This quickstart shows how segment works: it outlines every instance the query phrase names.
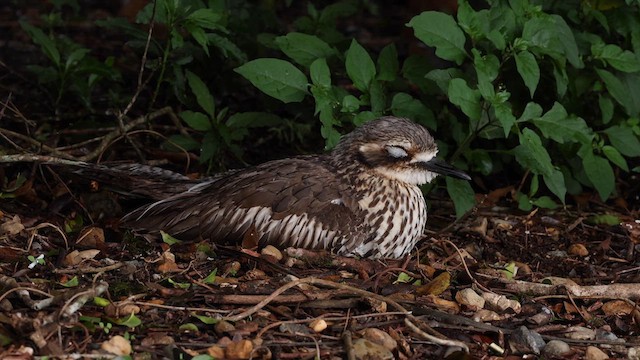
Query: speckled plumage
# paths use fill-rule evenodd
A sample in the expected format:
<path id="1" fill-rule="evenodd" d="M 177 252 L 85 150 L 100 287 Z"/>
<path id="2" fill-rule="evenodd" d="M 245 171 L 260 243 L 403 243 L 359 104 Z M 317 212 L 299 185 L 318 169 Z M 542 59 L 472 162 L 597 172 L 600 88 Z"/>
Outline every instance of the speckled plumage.
<path id="1" fill-rule="evenodd" d="M 423 232 L 427 218 L 426 205 L 418 185 L 431 181 L 439 172 L 468 179 L 467 175 L 435 160 L 436 144 L 426 129 L 406 119 L 391 117 L 383 117 L 366 124 L 343 137 L 331 154 L 303 156 L 267 162 L 257 166 L 216 175 L 182 192 L 138 209 L 123 218 L 123 224 L 137 232 L 155 232 L 162 230 L 180 239 L 192 239 L 200 237 L 218 242 L 240 241 L 248 231 L 256 233 L 260 247 L 269 244 L 282 248 L 290 246 L 311 249 L 326 249 L 341 255 L 377 258 L 398 258 L 410 253 Z"/>

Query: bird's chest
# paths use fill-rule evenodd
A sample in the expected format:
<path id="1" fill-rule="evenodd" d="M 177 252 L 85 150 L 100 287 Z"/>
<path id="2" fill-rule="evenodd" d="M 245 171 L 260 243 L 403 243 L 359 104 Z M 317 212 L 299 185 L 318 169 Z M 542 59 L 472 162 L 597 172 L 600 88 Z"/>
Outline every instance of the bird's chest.
<path id="1" fill-rule="evenodd" d="M 418 186 L 407 185 L 391 180 L 379 180 L 374 184 L 369 184 L 370 190 L 358 203 L 365 214 L 365 223 L 368 224 L 372 233 L 371 240 L 376 246 L 382 257 L 400 257 L 410 252 L 423 232 L 426 222 L 427 216 L 425 200 Z"/>

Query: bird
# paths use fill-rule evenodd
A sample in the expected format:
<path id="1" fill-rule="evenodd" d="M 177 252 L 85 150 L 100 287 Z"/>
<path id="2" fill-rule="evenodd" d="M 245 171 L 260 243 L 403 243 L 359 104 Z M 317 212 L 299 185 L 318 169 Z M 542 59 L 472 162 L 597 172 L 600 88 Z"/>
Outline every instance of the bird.
<path id="1" fill-rule="evenodd" d="M 342 137 L 333 150 L 325 154 L 299 156 L 269 161 L 252 167 L 221 173 L 195 184 L 180 183 L 177 191 L 168 197 L 138 208 L 122 217 L 122 225 L 138 234 L 158 234 L 161 230 L 178 239 L 209 239 L 216 243 L 240 242 L 250 231 L 257 240 L 259 248 L 271 245 L 280 248 L 292 247 L 313 250 L 326 250 L 341 256 L 378 259 L 383 258 L 398 259 L 409 255 L 424 232 L 427 219 L 426 203 L 419 185 L 429 183 L 439 174 L 467 180 L 471 179 L 466 173 L 435 157 L 438 151 L 435 140 L 426 128 L 406 118 L 386 116 L 368 122 Z"/>

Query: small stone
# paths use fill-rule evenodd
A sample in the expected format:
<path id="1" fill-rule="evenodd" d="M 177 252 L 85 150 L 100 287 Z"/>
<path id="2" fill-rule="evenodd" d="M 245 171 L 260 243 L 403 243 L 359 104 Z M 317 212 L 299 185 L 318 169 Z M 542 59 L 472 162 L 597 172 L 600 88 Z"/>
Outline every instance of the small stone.
<path id="1" fill-rule="evenodd" d="M 283 259 L 283 255 L 281 251 L 271 245 L 268 245 L 262 249 L 261 252 L 262 255 L 270 256 L 279 261 Z"/>
<path id="2" fill-rule="evenodd" d="M 117 335 L 106 341 L 101 344 L 101 349 L 107 352 L 115 355 L 124 356 L 130 355 L 132 351 L 132 347 L 129 341 L 119 335 Z"/>
<path id="3" fill-rule="evenodd" d="M 395 350 L 398 345 L 396 340 L 392 338 L 389 334 L 379 329 L 375 328 L 366 328 L 361 333 L 364 338 L 372 342 L 383 346 L 387 349 L 391 351 Z"/>
<path id="4" fill-rule="evenodd" d="M 538 355 L 540 354 L 542 349 L 546 344 L 541 335 L 534 331 L 530 330 L 524 326 L 521 326 L 513 332 L 509 340 L 509 344 L 511 351 L 517 354 L 527 354 L 532 353 Z"/>
<path id="5" fill-rule="evenodd" d="M 562 357 L 570 353 L 571 349 L 569 345 L 565 342 L 560 340 L 552 340 L 547 343 L 542 352 L 545 357 L 551 358 L 558 357 Z"/>
<path id="6" fill-rule="evenodd" d="M 325 320 L 321 319 L 316 319 L 309 324 L 309 326 L 314 332 L 319 333 L 325 330 L 327 327 L 328 326 Z"/>
<path id="7" fill-rule="evenodd" d="M 476 310 L 482 309 L 486 301 L 471 288 L 466 288 L 456 293 L 455 298 L 460 304 L 465 305 L 471 309 Z"/>
<path id="8" fill-rule="evenodd" d="M 368 359 L 387 360 L 391 360 L 395 359 L 393 353 L 382 345 L 377 344 L 365 339 L 358 339 L 353 342 L 353 354 L 355 358 L 361 360 Z"/>
<path id="9" fill-rule="evenodd" d="M 588 346 L 585 353 L 585 359 L 588 360 L 602 360 L 609 359 L 609 356 L 600 349 L 594 346 Z"/>
<path id="10" fill-rule="evenodd" d="M 579 326 L 573 326 L 566 329 L 565 333 L 565 337 L 570 339 L 581 340 L 591 340 L 595 339 L 595 331 L 591 329 L 585 327 Z"/>
<path id="11" fill-rule="evenodd" d="M 576 243 L 578 244 L 573 244 L 569 246 L 568 253 L 571 255 L 579 256 L 581 257 L 585 257 L 589 255 L 589 251 L 588 250 L 584 244 Z"/>

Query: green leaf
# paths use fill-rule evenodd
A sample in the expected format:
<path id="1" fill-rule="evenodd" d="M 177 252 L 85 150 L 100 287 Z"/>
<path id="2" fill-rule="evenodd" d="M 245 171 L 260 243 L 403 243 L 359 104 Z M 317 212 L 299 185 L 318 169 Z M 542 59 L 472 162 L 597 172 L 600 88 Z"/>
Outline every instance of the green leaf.
<path id="1" fill-rule="evenodd" d="M 628 115 L 633 116 L 637 116 L 640 111 L 640 99 L 632 94 L 636 94 L 640 87 L 637 81 L 640 81 L 640 77 L 635 74 L 625 74 L 619 77 L 605 70 L 599 69 L 595 69 L 597 73 L 604 83 L 610 95 L 621 105 L 622 105 Z"/>
<path id="2" fill-rule="evenodd" d="M 108 306 L 111 302 L 107 299 L 105 298 L 96 296 L 96 297 L 93 298 L 93 303 L 97 306 L 104 307 Z"/>
<path id="3" fill-rule="evenodd" d="M 605 201 L 609 198 L 615 187 L 615 178 L 613 170 L 608 160 L 589 152 L 582 160 L 583 165 L 586 176 L 598 192 L 602 200 Z"/>
<path id="4" fill-rule="evenodd" d="M 635 72 L 640 71 L 640 61 L 633 52 L 621 49 L 619 46 L 612 44 L 606 44 L 607 45 L 600 43 L 592 45 L 591 50 L 593 57 L 603 61 L 619 71 L 628 72 Z"/>
<path id="5" fill-rule="evenodd" d="M 192 286 L 191 285 L 190 283 L 184 283 L 178 282 L 170 278 L 168 278 L 167 281 L 175 287 L 173 288 L 184 289 L 188 289 Z"/>
<path id="6" fill-rule="evenodd" d="M 516 198 L 518 202 L 518 208 L 523 211 L 530 211 L 534 208 L 532 202 L 527 195 L 520 192 L 516 193 Z"/>
<path id="7" fill-rule="evenodd" d="M 327 64 L 326 59 L 320 58 L 314 61 L 310 66 L 310 76 L 313 84 L 318 86 L 327 87 L 327 88 L 331 86 L 331 76 L 329 68 Z"/>
<path id="8" fill-rule="evenodd" d="M 442 59 L 456 62 L 457 65 L 461 65 L 467 55 L 465 48 L 465 43 L 466 39 L 463 32 L 457 24 L 453 17 L 445 13 L 433 11 L 426 11 L 412 18 L 407 26 L 412 27 L 417 38 L 426 44 L 436 48 L 436 55 Z"/>
<path id="9" fill-rule="evenodd" d="M 587 223 L 595 224 L 600 225 L 606 225 L 615 226 L 620 225 L 622 221 L 618 216 L 610 214 L 602 214 L 600 215 L 595 215 L 588 218 L 586 220 Z"/>
<path id="10" fill-rule="evenodd" d="M 200 163 L 204 163 L 213 158 L 219 151 L 221 147 L 221 141 L 217 135 L 212 131 L 208 131 L 203 138 L 201 144 L 200 155 L 199 159 Z M 222 126 L 218 130 L 222 130 Z"/>
<path id="11" fill-rule="evenodd" d="M 480 119 L 481 113 L 480 92 L 469 87 L 464 79 L 456 78 L 449 81 L 448 95 L 450 102 L 456 105 L 470 118 L 474 120 Z"/>
<path id="12" fill-rule="evenodd" d="M 78 286 L 79 285 L 79 281 L 77 276 L 74 276 L 74 277 L 68 280 L 64 283 L 59 283 L 64 287 L 69 288 Z"/>
<path id="13" fill-rule="evenodd" d="M 373 80 L 370 85 L 369 90 L 369 94 L 371 109 L 372 112 L 378 116 L 382 116 L 386 108 L 386 95 L 383 86 L 382 82 L 379 80 Z"/>
<path id="14" fill-rule="evenodd" d="M 184 111 L 180 113 L 180 117 L 192 128 L 198 131 L 207 131 L 212 129 L 211 119 L 206 115 L 202 113 L 198 112 L 188 111 Z"/>
<path id="15" fill-rule="evenodd" d="M 495 94 L 493 82 L 498 76 L 500 65 L 499 59 L 495 55 L 491 54 L 483 56 L 481 54 L 477 49 L 473 48 L 472 53 L 474 57 L 474 67 L 477 75 L 478 87 L 484 99 L 491 99 Z"/>
<path id="16" fill-rule="evenodd" d="M 534 55 L 528 51 L 522 51 L 515 54 L 515 60 L 517 69 L 525 84 L 529 90 L 531 98 L 533 98 L 536 89 L 540 78 L 540 70 L 536 59 Z"/>
<path id="17" fill-rule="evenodd" d="M 186 21 L 191 22 L 196 25 L 203 28 L 210 29 L 219 29 L 223 27 L 220 25 L 220 21 L 222 18 L 222 14 L 218 13 L 211 9 L 203 8 L 195 10 L 186 17 Z"/>
<path id="18" fill-rule="evenodd" d="M 383 48 L 378 57 L 378 75 L 377 79 L 383 81 L 393 81 L 397 79 L 399 68 L 399 64 L 397 51 L 394 43 L 391 43 Z"/>
<path id="19" fill-rule="evenodd" d="M 48 36 L 40 29 L 22 20 L 18 20 L 20 25 L 29 35 L 33 41 L 35 43 L 41 46 L 42 50 L 47 57 L 57 66 L 61 66 L 61 55 L 52 39 Z"/>
<path id="20" fill-rule="evenodd" d="M 409 118 L 431 129 L 436 130 L 437 128 L 437 124 L 433 112 L 419 100 L 415 99 L 410 95 L 406 93 L 399 92 L 392 97 L 391 107 L 391 111 L 394 116 Z"/>
<path id="21" fill-rule="evenodd" d="M 549 174 L 543 174 L 543 178 L 546 185 L 549 190 L 560 199 L 563 204 L 565 203 L 565 198 L 567 190 L 564 179 L 564 175 L 561 171 L 554 168 Z"/>
<path id="22" fill-rule="evenodd" d="M 194 323 L 184 323 L 179 326 L 179 330 L 182 332 L 191 332 L 196 333 L 200 330 L 199 329 Z M 190 359 L 193 360 L 194 358 Z"/>
<path id="23" fill-rule="evenodd" d="M 83 48 L 79 48 L 74 50 L 71 54 L 69 54 L 65 63 L 65 68 L 66 70 L 70 70 L 80 62 L 90 51 L 91 50 Z"/>
<path id="24" fill-rule="evenodd" d="M 591 130 L 582 118 L 573 117 L 569 117 L 563 106 L 559 103 L 555 102 L 552 108 L 541 117 L 531 120 L 542 133 L 544 137 L 552 139 L 559 143 L 564 143 L 568 141 L 577 141 L 583 143 L 590 143 L 593 137 Z"/>
<path id="25" fill-rule="evenodd" d="M 522 33 L 522 39 L 528 42 L 531 46 L 532 51 L 548 55 L 559 61 L 564 61 L 564 57 L 576 68 L 582 68 L 584 65 L 581 59 L 575 38 L 571 29 L 562 17 L 558 15 L 539 14 L 539 16 L 530 18 L 524 25 Z"/>
<path id="26" fill-rule="evenodd" d="M 636 136 L 631 128 L 624 126 L 614 125 L 603 131 L 608 135 L 609 142 L 622 154 L 629 157 L 636 157 L 640 156 L 640 142 L 637 135 Z"/>
<path id="27" fill-rule="evenodd" d="M 620 168 L 627 172 L 629 172 L 628 164 L 624 158 L 617 149 L 608 145 L 602 147 L 603 154 L 613 163 Z"/>
<path id="28" fill-rule="evenodd" d="M 299 64 L 308 67 L 316 60 L 320 58 L 328 58 L 335 55 L 335 50 L 332 48 L 325 42 L 316 36 L 297 32 L 292 32 L 284 36 L 276 37 L 275 42 L 282 52 Z"/>
<path id="29" fill-rule="evenodd" d="M 436 84 L 443 94 L 447 94 L 449 87 L 449 82 L 453 79 L 458 78 L 462 78 L 463 76 L 462 72 L 458 69 L 452 68 L 446 69 L 437 69 L 429 71 L 424 77 L 427 79 L 432 81 Z"/>
<path id="30" fill-rule="evenodd" d="M 131 313 L 128 317 L 114 321 L 117 325 L 125 326 L 129 328 L 134 328 L 141 325 L 143 323 L 142 322 L 135 314 Z"/>
<path id="31" fill-rule="evenodd" d="M 569 79 L 566 70 L 566 66 L 563 61 L 555 61 L 553 65 L 553 73 L 556 84 L 556 91 L 559 98 L 564 97 L 568 87 Z"/>
<path id="32" fill-rule="evenodd" d="M 280 125 L 284 123 L 283 119 L 277 115 L 271 113 L 261 112 L 245 112 L 243 113 L 237 113 L 229 117 L 226 123 L 227 126 L 231 128 L 244 128 L 267 127 L 274 127 Z"/>
<path id="33" fill-rule="evenodd" d="M 504 132 L 504 137 L 507 138 L 512 129 L 513 125 L 516 121 L 515 117 L 512 111 L 511 104 L 506 100 L 501 100 L 501 97 L 495 96 L 491 98 L 491 102 L 496 117 L 500 123 Z"/>
<path id="34" fill-rule="evenodd" d="M 532 130 L 528 128 L 524 128 L 520 136 L 520 144 L 514 150 L 516 160 L 525 168 L 530 170 L 536 174 L 548 175 L 552 173 L 554 169 L 549 155 L 546 149 L 542 144 L 540 137 Z"/>
<path id="35" fill-rule="evenodd" d="M 393 284 L 405 283 L 409 283 L 413 281 L 414 280 L 411 276 L 404 272 L 400 272 Z"/>
<path id="36" fill-rule="evenodd" d="M 348 95 L 343 98 L 342 103 L 342 107 L 341 111 L 344 112 L 351 113 L 355 112 L 359 109 L 360 105 L 360 100 L 354 96 L 352 95 Z"/>
<path id="37" fill-rule="evenodd" d="M 540 117 L 542 114 L 543 110 L 541 106 L 534 102 L 528 102 L 522 114 L 518 120 L 516 121 L 519 122 L 525 122 L 530 120 L 534 118 Z"/>
<path id="38" fill-rule="evenodd" d="M 368 111 L 364 111 L 359 113 L 354 117 L 352 121 L 354 125 L 359 126 L 367 122 L 375 119 L 379 117 L 372 112 Z"/>
<path id="39" fill-rule="evenodd" d="M 347 74 L 357 88 L 365 93 L 369 89 L 369 85 L 376 75 L 376 69 L 373 61 L 365 49 L 354 39 L 346 53 L 346 60 L 345 62 Z"/>
<path id="40" fill-rule="evenodd" d="M 215 281 L 217 273 L 217 268 L 214 268 L 203 280 L 204 283 L 207 284 L 213 284 Z"/>
<path id="41" fill-rule="evenodd" d="M 161 230 L 160 231 L 160 232 L 163 242 L 169 245 L 172 245 L 181 243 L 181 241 L 175 238 L 169 234 Z"/>
<path id="42" fill-rule="evenodd" d="M 475 198 L 475 194 L 469 182 L 465 180 L 457 179 L 450 177 L 446 177 L 446 181 L 447 191 L 452 200 L 453 200 L 457 218 L 461 217 L 476 205 Z"/>
<path id="43" fill-rule="evenodd" d="M 614 111 L 614 106 L 612 101 L 608 95 L 604 94 L 600 94 L 598 99 L 599 107 L 601 112 L 601 116 L 603 124 L 609 123 L 613 117 Z"/>
<path id="44" fill-rule="evenodd" d="M 548 196 L 541 196 L 541 197 L 531 200 L 532 204 L 536 206 L 541 208 L 552 209 L 557 209 L 559 205 Z"/>
<path id="45" fill-rule="evenodd" d="M 193 314 L 191 315 L 195 317 L 198 319 L 203 323 L 208 325 L 212 325 L 218 323 L 219 321 L 220 320 L 209 316 L 197 315 L 198 314 Z"/>
<path id="46" fill-rule="evenodd" d="M 201 108 L 205 110 L 205 111 L 211 118 L 215 118 L 215 103 L 214 99 L 206 85 L 197 75 L 186 69 L 186 77 L 188 81 L 189 86 L 196 97 L 196 99 Z"/>
<path id="47" fill-rule="evenodd" d="M 266 94 L 286 103 L 302 101 L 307 93 L 307 88 L 308 82 L 306 77 L 300 70 L 290 63 L 284 60 L 269 58 L 261 58 L 249 62 L 233 70 L 247 79 L 256 87 Z"/>

